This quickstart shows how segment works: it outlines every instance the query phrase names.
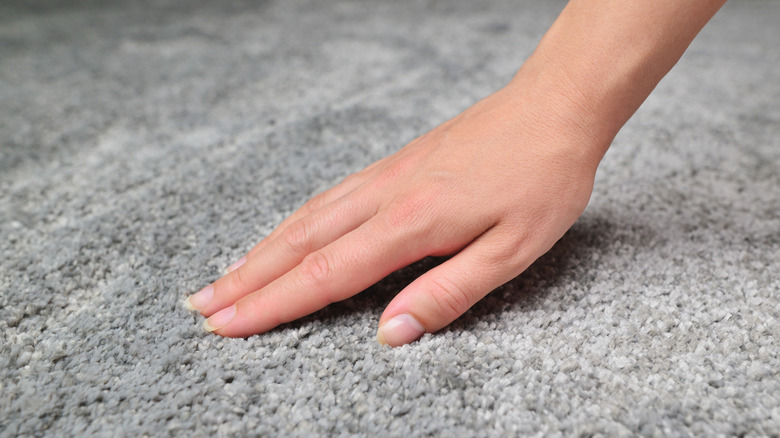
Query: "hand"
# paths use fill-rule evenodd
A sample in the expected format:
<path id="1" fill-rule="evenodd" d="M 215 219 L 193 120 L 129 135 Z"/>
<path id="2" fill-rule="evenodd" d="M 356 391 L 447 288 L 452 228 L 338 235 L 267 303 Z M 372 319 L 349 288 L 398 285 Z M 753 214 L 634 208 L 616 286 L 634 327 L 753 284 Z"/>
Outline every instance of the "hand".
<path id="1" fill-rule="evenodd" d="M 412 282 L 391 301 L 379 321 L 378 341 L 394 346 L 405 344 L 448 325 L 489 292 L 518 275 L 547 250 L 568 230 L 586 207 L 603 147 L 593 147 L 593 141 L 549 104 L 507 87 L 477 103 L 465 112 L 415 140 L 390 157 L 382 159 L 307 202 L 231 268 L 229 273 L 187 300 L 187 305 L 208 317 L 203 327 L 222 336 L 241 337 L 261 333 L 359 293 L 394 271 L 428 256 L 455 255 Z"/>
<path id="2" fill-rule="evenodd" d="M 245 336 L 266 331 L 358 293 L 395 270 L 430 255 L 455 255 L 414 281 L 396 296 L 380 317 L 378 341 L 394 346 L 409 343 L 423 334 L 443 328 L 490 291 L 521 273 L 563 235 L 583 211 L 589 199 L 597 165 L 617 132 L 679 58 L 701 28 L 725 2 L 671 1 L 614 5 L 614 1 L 571 0 L 510 84 L 392 155 L 347 178 L 342 183 L 310 200 L 232 267 L 230 273 L 186 300 L 187 305 L 208 317 L 204 328 L 224 336 Z"/>

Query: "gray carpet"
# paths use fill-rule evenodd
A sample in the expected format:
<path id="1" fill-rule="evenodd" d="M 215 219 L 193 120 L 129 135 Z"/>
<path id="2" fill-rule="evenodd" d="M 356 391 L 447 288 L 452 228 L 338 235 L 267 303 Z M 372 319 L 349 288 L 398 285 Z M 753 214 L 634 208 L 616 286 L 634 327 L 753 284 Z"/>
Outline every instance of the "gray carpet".
<path id="1" fill-rule="evenodd" d="M 523 275 L 488 296 L 451 327 L 400 349 L 383 348 L 373 340 L 380 312 L 398 290 L 441 260 L 426 260 L 398 272 L 358 296 L 302 320 L 249 339 L 223 339 L 200 330 L 201 319 L 183 309 L 181 299 L 211 281 L 304 200 L 451 117 L 508 81 L 564 4 L 538 1 L 430 2 L 167 1 L 81 2 L 3 1 L 0 6 L 0 426 L 1 436 L 278 435 L 446 436 L 465 435 L 775 435 L 780 431 L 780 176 L 780 1 L 733 1 L 724 8 L 617 138 L 601 167 L 591 205 L 569 233 Z"/>

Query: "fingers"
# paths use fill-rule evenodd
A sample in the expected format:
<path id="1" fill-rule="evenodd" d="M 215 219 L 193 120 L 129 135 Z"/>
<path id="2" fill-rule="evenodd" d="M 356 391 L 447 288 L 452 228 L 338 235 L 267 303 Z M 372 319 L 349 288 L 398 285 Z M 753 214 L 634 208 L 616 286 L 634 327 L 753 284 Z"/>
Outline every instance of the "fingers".
<path id="1" fill-rule="evenodd" d="M 188 299 L 188 306 L 206 316 L 234 303 L 241 298 L 266 286 L 292 269 L 303 261 L 306 256 L 322 248 L 363 224 L 375 214 L 376 208 L 372 206 L 373 201 L 367 197 L 354 196 L 341 199 L 311 214 L 291 223 L 271 241 L 239 267 Z"/>
<path id="2" fill-rule="evenodd" d="M 313 197 L 276 227 L 273 231 L 256 245 L 244 256 L 226 269 L 227 273 L 232 272 L 261 251 L 266 246 L 276 239 L 283 231 L 293 223 L 303 218 L 316 212 L 353 191 L 362 184 L 365 179 L 363 173 L 367 171 L 370 167 L 359 173 L 351 175 L 334 187 Z"/>
<path id="3" fill-rule="evenodd" d="M 419 240 L 405 230 L 397 230 L 387 225 L 385 221 L 376 217 L 331 244 L 306 256 L 298 266 L 264 288 L 245 297 L 232 306 L 217 313 L 207 320 L 203 327 L 224 336 L 242 337 L 267 331 L 280 324 L 294 320 L 314 312 L 334 302 L 345 299 L 363 290 L 392 272 L 422 258 Z"/>
<path id="4" fill-rule="evenodd" d="M 503 234 L 496 227 L 486 232 L 452 258 L 421 276 L 397 295 L 388 306 L 380 319 L 377 341 L 392 346 L 398 346 L 412 342 L 427 332 L 434 332 L 448 325 L 491 291 L 520 274 L 530 263 L 512 263 L 513 260 L 522 259 L 522 254 L 515 254 L 515 250 L 504 242 Z"/>

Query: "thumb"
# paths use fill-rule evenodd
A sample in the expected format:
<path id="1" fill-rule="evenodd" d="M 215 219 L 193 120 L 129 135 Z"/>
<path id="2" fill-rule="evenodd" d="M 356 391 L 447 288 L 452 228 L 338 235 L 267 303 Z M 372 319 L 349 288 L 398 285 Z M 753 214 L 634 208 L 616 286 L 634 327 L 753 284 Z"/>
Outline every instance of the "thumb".
<path id="1" fill-rule="evenodd" d="M 377 336 L 378 342 L 395 347 L 409 343 L 419 338 L 425 333 L 431 333 L 445 327 L 464 313 L 473 305 L 491 291 L 518 275 L 527 265 L 523 264 L 522 269 L 510 269 L 517 264 L 511 263 L 518 256 L 507 251 L 497 250 L 496 239 L 491 239 L 491 230 L 478 238 L 446 262 L 432 269 L 414 281 L 398 294 L 386 308 L 380 320 Z"/>

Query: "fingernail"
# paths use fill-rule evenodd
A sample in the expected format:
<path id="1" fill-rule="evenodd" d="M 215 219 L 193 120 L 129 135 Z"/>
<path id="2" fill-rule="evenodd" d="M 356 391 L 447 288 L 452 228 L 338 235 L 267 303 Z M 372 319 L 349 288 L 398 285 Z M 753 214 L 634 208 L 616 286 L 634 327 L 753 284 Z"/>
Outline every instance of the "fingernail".
<path id="1" fill-rule="evenodd" d="M 232 320 L 236 313 L 236 307 L 237 306 L 233 305 L 218 312 L 214 314 L 209 318 L 204 321 L 203 326 L 204 329 L 209 332 L 212 332 L 225 326 Z"/>
<path id="2" fill-rule="evenodd" d="M 192 295 L 185 300 L 185 305 L 188 309 L 192 311 L 196 310 L 200 310 L 204 308 L 212 301 L 214 294 L 214 289 L 213 285 L 209 285 L 197 293 Z"/>
<path id="3" fill-rule="evenodd" d="M 394 346 L 398 346 L 407 344 L 421 337 L 425 332 L 424 327 L 412 316 L 408 314 L 401 314 L 394 317 L 379 327 L 377 335 L 377 339 L 380 344 Z"/>
<path id="4" fill-rule="evenodd" d="M 247 259 L 245 255 L 244 257 L 242 257 L 237 261 L 226 268 L 225 268 L 223 274 L 227 274 L 237 269 L 246 263 Z"/>

